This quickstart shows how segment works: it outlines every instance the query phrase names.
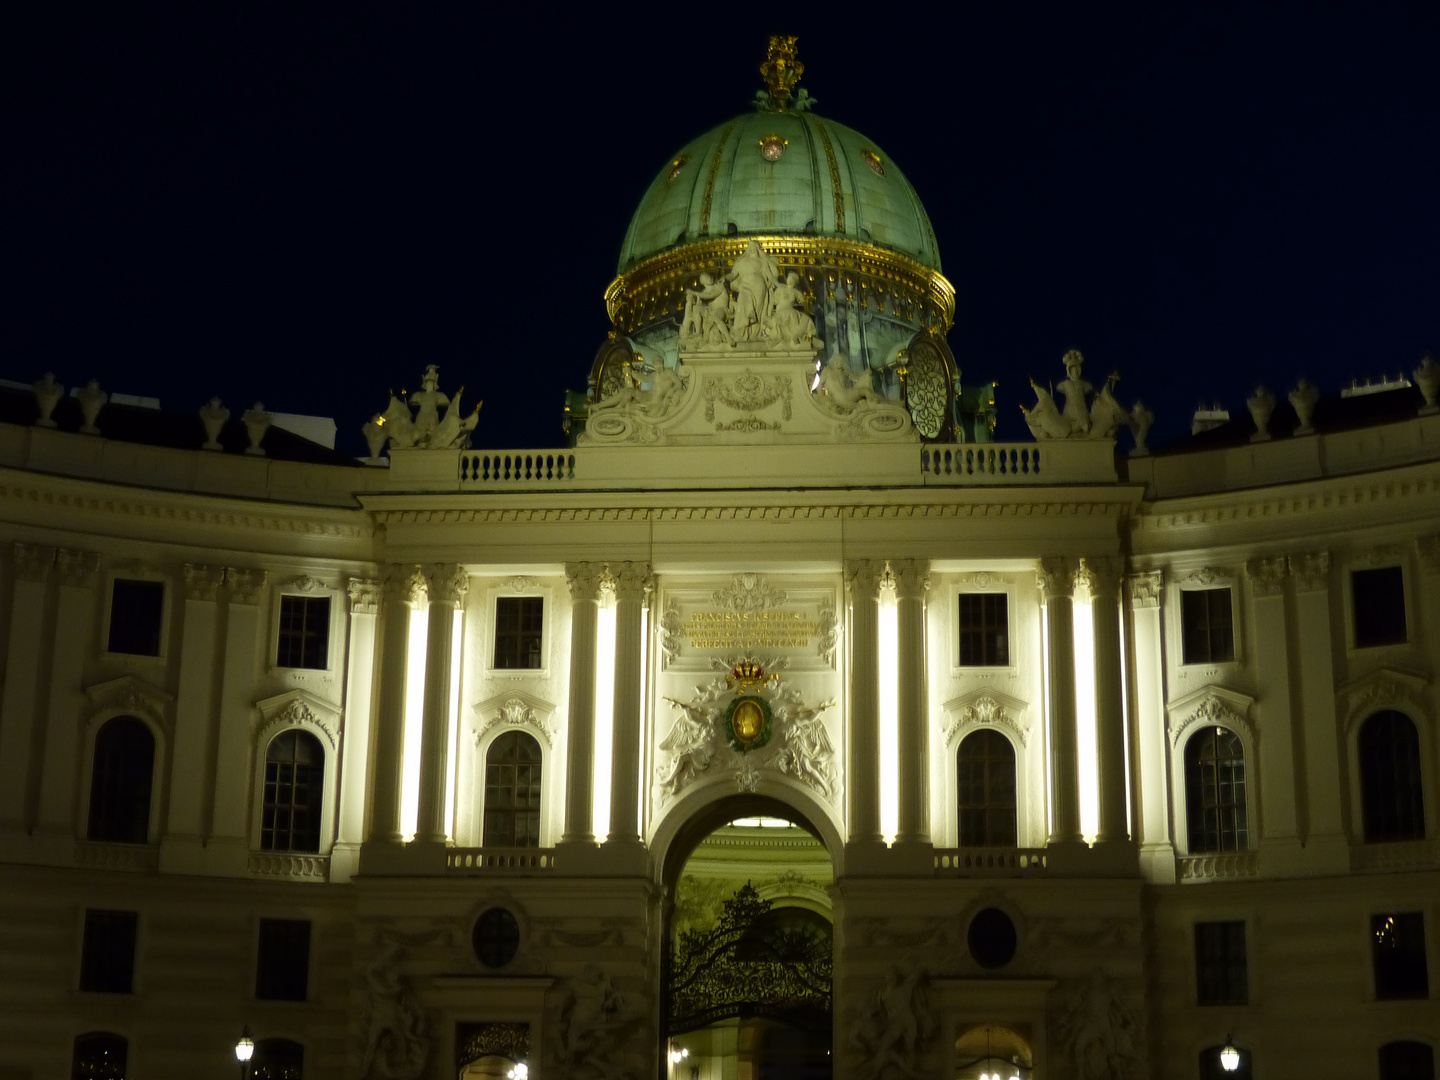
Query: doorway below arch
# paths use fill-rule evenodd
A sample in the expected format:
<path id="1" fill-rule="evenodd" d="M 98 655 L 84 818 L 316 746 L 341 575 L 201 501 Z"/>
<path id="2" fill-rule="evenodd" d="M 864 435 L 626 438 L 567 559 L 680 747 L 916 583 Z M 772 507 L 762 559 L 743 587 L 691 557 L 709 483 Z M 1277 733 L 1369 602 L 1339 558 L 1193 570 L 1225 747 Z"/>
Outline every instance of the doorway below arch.
<path id="1" fill-rule="evenodd" d="M 672 900 L 667 916 L 662 1059 L 672 1080 L 827 1080 L 831 1077 L 833 940 L 830 889 L 834 881 L 832 857 L 803 816 L 775 800 L 752 797 L 733 799 L 711 809 L 702 825 L 667 862 L 667 883 Z"/>
<path id="2" fill-rule="evenodd" d="M 1034 1062 L 1030 1033 L 1027 1029 L 997 1024 L 976 1024 L 969 1027 L 956 1039 L 954 1080 L 977 1080 L 981 1075 L 998 1076 L 1004 1080 L 1029 1080 L 1033 1076 Z"/>

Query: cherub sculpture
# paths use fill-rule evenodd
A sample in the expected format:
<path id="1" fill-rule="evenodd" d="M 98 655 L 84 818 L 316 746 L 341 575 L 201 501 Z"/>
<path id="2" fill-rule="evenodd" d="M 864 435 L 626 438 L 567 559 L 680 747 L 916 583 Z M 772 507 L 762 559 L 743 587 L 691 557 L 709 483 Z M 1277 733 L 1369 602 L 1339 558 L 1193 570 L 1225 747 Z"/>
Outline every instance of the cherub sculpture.
<path id="1" fill-rule="evenodd" d="M 823 367 L 819 376 L 818 391 L 828 403 L 832 411 L 842 413 L 851 411 L 864 403 L 884 404 L 887 400 L 873 386 L 871 372 L 868 367 L 859 374 L 851 375 L 845 354 L 837 352 Z"/>

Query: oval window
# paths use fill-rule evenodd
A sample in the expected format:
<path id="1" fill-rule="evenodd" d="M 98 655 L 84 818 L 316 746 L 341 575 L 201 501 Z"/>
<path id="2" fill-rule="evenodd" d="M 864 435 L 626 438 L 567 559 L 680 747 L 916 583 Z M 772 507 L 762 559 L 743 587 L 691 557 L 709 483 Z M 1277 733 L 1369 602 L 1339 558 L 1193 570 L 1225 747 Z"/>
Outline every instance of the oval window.
<path id="1" fill-rule="evenodd" d="M 520 939 L 518 922 L 512 913 L 503 908 L 490 908 L 477 919 L 472 934 L 472 945 L 477 958 L 485 967 L 496 968 L 504 967 L 513 960 L 518 950 Z"/>

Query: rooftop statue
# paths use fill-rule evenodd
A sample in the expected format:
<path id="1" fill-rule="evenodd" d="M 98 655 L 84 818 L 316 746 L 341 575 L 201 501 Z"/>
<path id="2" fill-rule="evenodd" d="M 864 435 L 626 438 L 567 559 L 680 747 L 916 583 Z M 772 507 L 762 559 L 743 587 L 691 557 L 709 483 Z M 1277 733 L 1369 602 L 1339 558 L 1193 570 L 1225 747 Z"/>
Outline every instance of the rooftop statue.
<path id="1" fill-rule="evenodd" d="M 420 391 L 405 396 L 404 402 L 392 393 L 385 413 L 374 415 L 364 428 L 372 450 L 371 459 L 378 458 L 384 439 L 388 438 L 391 449 L 463 449 L 468 447 L 470 435 L 478 423 L 478 414 L 483 402 L 477 404 L 468 417 L 461 414 L 460 403 L 464 388 L 460 388 L 452 399 L 438 389 L 438 367 L 433 364 L 427 366 Z M 443 417 L 439 410 L 445 408 Z"/>
<path id="2" fill-rule="evenodd" d="M 1120 376 L 1113 372 L 1096 394 L 1093 385 L 1082 376 L 1083 356 L 1078 350 L 1070 350 L 1063 357 L 1067 377 L 1054 387 L 1064 398 L 1063 408 L 1057 406 L 1051 391 L 1031 379 L 1031 385 L 1038 397 L 1032 408 L 1020 407 L 1033 436 L 1039 441 L 1078 439 L 1093 440 L 1114 438 L 1120 427 L 1126 427 L 1136 434 L 1137 446 L 1143 449 L 1144 439 L 1154 418 L 1152 413 L 1138 405 L 1134 415 L 1119 404 L 1112 391 Z"/>

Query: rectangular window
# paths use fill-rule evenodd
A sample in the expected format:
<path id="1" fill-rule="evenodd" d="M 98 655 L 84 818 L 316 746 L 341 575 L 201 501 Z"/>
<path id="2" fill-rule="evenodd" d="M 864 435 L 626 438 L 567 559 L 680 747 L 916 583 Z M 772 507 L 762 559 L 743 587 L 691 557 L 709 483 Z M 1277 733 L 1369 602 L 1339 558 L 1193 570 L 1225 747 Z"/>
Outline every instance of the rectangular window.
<path id="1" fill-rule="evenodd" d="M 145 656 L 160 656 L 164 603 L 164 582 L 115 578 L 112 587 L 110 621 L 107 647 L 109 652 Z"/>
<path id="2" fill-rule="evenodd" d="M 493 667 L 497 669 L 541 669 L 541 652 L 543 617 L 543 597 L 501 597 L 496 600 L 495 621 L 495 642 Z"/>
<path id="3" fill-rule="evenodd" d="M 959 597 L 959 666 L 1008 666 L 1008 596 L 1003 593 L 961 593 Z"/>
<path id="4" fill-rule="evenodd" d="M 1379 914 L 1371 917 L 1372 953 L 1376 996 L 1377 1000 L 1420 999 L 1428 998 L 1428 977 L 1423 917 L 1420 912 Z"/>
<path id="5" fill-rule="evenodd" d="M 135 912 L 103 910 L 86 910 L 79 989 L 86 992 L 127 994 L 132 993 L 138 919 Z"/>
<path id="6" fill-rule="evenodd" d="M 1197 1002 L 1201 1005 L 1245 1004 L 1248 1000 L 1248 980 L 1245 925 L 1243 921 L 1197 923 L 1194 928 L 1197 987 Z"/>
<path id="7" fill-rule="evenodd" d="M 303 1001 L 307 999 L 311 925 L 309 920 L 260 919 L 256 970 L 255 997 L 262 1000 Z"/>
<path id="8" fill-rule="evenodd" d="M 285 668 L 326 669 L 328 665 L 328 642 L 330 626 L 330 598 L 293 595 L 280 596 L 280 606 L 276 666 Z"/>
<path id="9" fill-rule="evenodd" d="M 1182 640 L 1183 664 L 1231 662 L 1235 659 L 1231 591 L 1227 588 L 1186 590 L 1182 592 Z"/>
<path id="10" fill-rule="evenodd" d="M 1408 637 L 1405 607 L 1403 572 L 1400 566 L 1375 569 L 1352 571 L 1351 578 L 1355 647 L 1362 648 L 1406 643 Z"/>

